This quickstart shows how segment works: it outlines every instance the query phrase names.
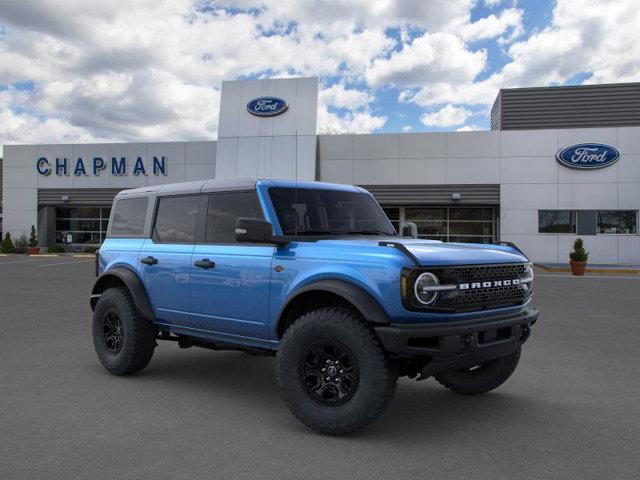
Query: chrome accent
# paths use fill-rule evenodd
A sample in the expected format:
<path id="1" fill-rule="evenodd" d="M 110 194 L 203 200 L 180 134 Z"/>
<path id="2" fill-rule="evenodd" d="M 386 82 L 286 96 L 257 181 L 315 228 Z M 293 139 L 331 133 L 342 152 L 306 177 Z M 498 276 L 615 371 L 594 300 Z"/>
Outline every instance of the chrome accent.
<path id="1" fill-rule="evenodd" d="M 454 284 L 448 284 L 444 285 L 436 285 L 422 288 L 421 292 L 439 292 L 444 291 L 455 290 L 459 287 L 458 286 Z"/>

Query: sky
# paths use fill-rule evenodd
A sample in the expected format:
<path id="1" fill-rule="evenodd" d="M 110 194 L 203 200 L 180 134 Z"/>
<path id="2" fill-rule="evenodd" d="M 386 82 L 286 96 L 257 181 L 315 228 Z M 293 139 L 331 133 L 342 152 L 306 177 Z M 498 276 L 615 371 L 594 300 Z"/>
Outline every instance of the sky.
<path id="1" fill-rule="evenodd" d="M 640 6 L 636 0 L 283 0 L 0 0 L 0 144 L 216 140 L 222 80 L 303 76 L 319 76 L 318 132 L 364 133 L 489 130 L 490 109 L 500 88 L 531 86 L 640 81 Z"/>

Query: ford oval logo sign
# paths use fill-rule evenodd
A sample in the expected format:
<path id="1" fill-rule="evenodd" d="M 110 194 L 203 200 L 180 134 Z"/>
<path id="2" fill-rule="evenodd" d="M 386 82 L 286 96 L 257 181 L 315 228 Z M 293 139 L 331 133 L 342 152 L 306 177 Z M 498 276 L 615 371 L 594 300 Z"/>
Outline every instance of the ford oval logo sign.
<path id="1" fill-rule="evenodd" d="M 557 153 L 556 158 L 559 163 L 570 168 L 591 170 L 603 168 L 611 165 L 618 161 L 620 154 L 617 149 L 608 145 L 596 143 L 585 143 L 571 146 L 564 148 Z"/>
<path id="2" fill-rule="evenodd" d="M 257 116 L 276 116 L 285 112 L 288 107 L 287 103 L 283 99 L 276 97 L 260 97 L 250 101 L 247 105 L 248 112 Z"/>

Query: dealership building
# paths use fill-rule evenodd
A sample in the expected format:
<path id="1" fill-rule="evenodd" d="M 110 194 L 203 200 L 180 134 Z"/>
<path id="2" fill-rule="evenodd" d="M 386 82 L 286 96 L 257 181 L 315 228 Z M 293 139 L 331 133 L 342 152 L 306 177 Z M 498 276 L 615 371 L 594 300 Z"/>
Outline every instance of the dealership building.
<path id="1" fill-rule="evenodd" d="M 640 207 L 640 83 L 512 89 L 500 90 L 492 110 L 491 131 L 467 132 L 316 135 L 318 78 L 223 81 L 217 141 L 138 143 L 5 145 L 0 170 L 2 189 L 2 230 L 17 238 L 36 226 L 41 247 L 69 241 L 73 246 L 96 245 L 105 237 L 112 199 L 122 189 L 210 178 L 251 177 L 314 180 L 362 185 L 376 197 L 395 226 L 415 229 L 419 237 L 454 242 L 514 242 L 535 262 L 566 262 L 575 237 L 583 237 L 592 263 L 640 264 L 640 238 L 638 234 L 638 211 Z"/>

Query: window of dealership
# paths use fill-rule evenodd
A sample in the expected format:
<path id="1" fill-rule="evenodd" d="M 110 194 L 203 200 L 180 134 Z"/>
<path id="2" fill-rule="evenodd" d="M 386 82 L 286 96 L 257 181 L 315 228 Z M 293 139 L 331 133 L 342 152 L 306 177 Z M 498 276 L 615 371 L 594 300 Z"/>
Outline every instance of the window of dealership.
<path id="1" fill-rule="evenodd" d="M 398 232 L 401 225 L 408 223 L 416 224 L 418 238 L 422 238 L 452 242 L 496 243 L 497 237 L 497 220 L 494 207 L 476 207 L 470 206 L 458 207 L 423 205 L 401 206 L 383 206 L 383 209 Z"/>
<path id="2" fill-rule="evenodd" d="M 105 239 L 107 230 L 111 206 L 103 206 L 101 207 L 56 207 L 55 212 L 56 217 L 55 224 L 55 244 L 69 243 L 77 245 L 99 245 Z M 69 235 L 71 236 L 71 241 L 68 243 Z"/>

